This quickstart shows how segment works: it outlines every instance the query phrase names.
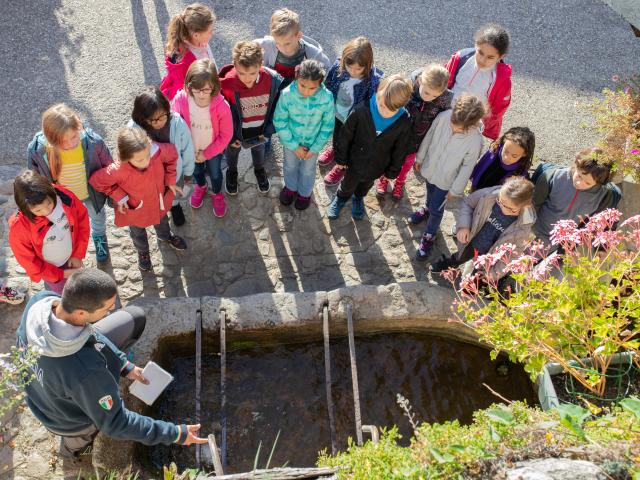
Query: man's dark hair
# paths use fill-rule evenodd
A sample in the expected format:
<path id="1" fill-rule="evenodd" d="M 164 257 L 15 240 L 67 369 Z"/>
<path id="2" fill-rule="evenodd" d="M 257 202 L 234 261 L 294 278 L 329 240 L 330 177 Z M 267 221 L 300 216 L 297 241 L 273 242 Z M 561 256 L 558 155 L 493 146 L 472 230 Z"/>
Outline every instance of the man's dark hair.
<path id="1" fill-rule="evenodd" d="M 92 268 L 85 268 L 76 272 L 69 277 L 64 287 L 61 301 L 62 307 L 66 312 L 71 313 L 77 310 L 83 310 L 92 313 L 104 306 L 105 302 L 113 297 L 117 292 L 116 284 L 113 278 L 106 273 L 100 270 Z"/>

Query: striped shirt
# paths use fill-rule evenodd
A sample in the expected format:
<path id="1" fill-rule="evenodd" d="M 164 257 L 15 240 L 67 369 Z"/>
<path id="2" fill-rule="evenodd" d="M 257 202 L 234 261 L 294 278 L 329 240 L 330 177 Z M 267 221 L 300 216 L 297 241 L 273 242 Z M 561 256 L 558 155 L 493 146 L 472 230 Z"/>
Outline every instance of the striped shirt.
<path id="1" fill-rule="evenodd" d="M 89 196 L 88 191 L 86 171 L 85 167 L 83 150 L 81 143 L 75 148 L 67 151 L 61 150 L 59 152 L 61 164 L 61 170 L 57 181 L 61 185 L 69 189 L 82 201 L 86 200 Z"/>

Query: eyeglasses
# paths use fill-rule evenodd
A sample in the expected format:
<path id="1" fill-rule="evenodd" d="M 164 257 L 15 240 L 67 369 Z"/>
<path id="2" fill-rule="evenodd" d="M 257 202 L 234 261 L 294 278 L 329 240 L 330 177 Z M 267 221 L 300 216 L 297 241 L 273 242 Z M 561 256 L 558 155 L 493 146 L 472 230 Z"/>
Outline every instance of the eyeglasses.
<path id="1" fill-rule="evenodd" d="M 509 212 L 515 215 L 515 214 L 519 214 L 520 210 L 521 209 L 515 208 L 515 209 L 504 204 L 505 203 L 500 200 L 500 197 L 497 197 L 496 201 L 498 204 L 500 206 L 508 212 Z"/>
<path id="2" fill-rule="evenodd" d="M 168 116 L 168 114 L 166 113 L 164 113 L 159 116 L 158 117 L 149 119 L 149 123 L 158 123 L 165 120 Z"/>
<path id="3" fill-rule="evenodd" d="M 213 91 L 213 89 L 211 88 L 196 89 L 192 88 L 191 90 L 193 94 L 203 94 L 210 95 Z"/>

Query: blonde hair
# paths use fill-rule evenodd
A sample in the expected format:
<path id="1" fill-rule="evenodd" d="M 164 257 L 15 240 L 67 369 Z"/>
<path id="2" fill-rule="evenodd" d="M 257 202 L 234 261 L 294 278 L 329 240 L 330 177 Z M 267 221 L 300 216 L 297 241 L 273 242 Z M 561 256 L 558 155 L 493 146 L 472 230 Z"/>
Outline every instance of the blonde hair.
<path id="1" fill-rule="evenodd" d="M 62 142 L 64 135 L 71 130 L 80 130 L 82 127 L 82 123 L 77 113 L 64 103 L 60 103 L 52 106 L 45 111 L 42 115 L 42 130 L 47 142 L 45 146 L 45 151 L 47 155 L 52 178 L 55 182 L 60 174 L 61 166 L 59 147 Z"/>
<path id="2" fill-rule="evenodd" d="M 520 207 L 531 204 L 534 190 L 534 184 L 530 181 L 520 176 L 512 176 L 507 178 L 500 189 L 500 193 L 506 198 L 511 200 Z"/>
<path id="3" fill-rule="evenodd" d="M 185 48 L 185 44 L 190 41 L 193 33 L 206 32 L 216 19 L 214 12 L 208 7 L 200 3 L 194 3 L 189 5 L 180 13 L 173 16 L 170 21 L 167 30 L 167 42 L 165 46 L 165 53 L 169 56 L 175 53 L 183 54 Z"/>
<path id="4" fill-rule="evenodd" d="M 119 130 L 117 134 L 117 144 L 118 158 L 120 162 L 127 162 L 132 158 L 134 154 L 146 149 L 150 146 L 150 140 L 147 134 L 143 129 L 139 128 L 126 127 Z"/>
<path id="5" fill-rule="evenodd" d="M 350 66 L 356 64 L 364 68 L 363 76 L 365 77 L 369 76 L 370 72 L 373 67 L 374 59 L 373 49 L 369 39 L 363 36 L 359 36 L 349 41 L 343 49 L 340 61 L 340 73 L 344 72 L 347 66 Z"/>
<path id="6" fill-rule="evenodd" d="M 385 105 L 388 109 L 395 111 L 406 105 L 410 99 L 413 91 L 413 88 L 411 82 L 400 74 L 395 74 L 388 77 L 384 77 L 380 82 L 377 92 L 382 98 Z"/>
<path id="7" fill-rule="evenodd" d="M 444 91 L 448 85 L 449 77 L 449 71 L 444 66 L 437 64 L 429 64 L 424 67 L 420 75 L 421 83 L 429 88 L 440 91 Z"/>
<path id="8" fill-rule="evenodd" d="M 190 65 L 185 77 L 184 89 L 192 96 L 192 89 L 200 89 L 205 88 L 207 84 L 211 84 L 212 89 L 211 98 L 215 97 L 220 92 L 221 86 L 217 70 L 214 62 L 207 58 L 197 60 Z"/>
<path id="9" fill-rule="evenodd" d="M 287 8 L 275 10 L 270 19 L 269 30 L 272 36 L 282 36 L 290 34 L 297 34 L 300 30 L 300 22 L 298 14 Z"/>
<path id="10" fill-rule="evenodd" d="M 254 41 L 240 41 L 235 44 L 232 51 L 232 60 L 234 65 L 240 65 L 246 68 L 257 65 L 260 66 L 263 60 L 263 52 L 260 44 Z"/>
<path id="11" fill-rule="evenodd" d="M 487 111 L 485 105 L 479 97 L 471 94 L 462 94 L 457 99 L 452 109 L 451 122 L 462 127 L 465 131 L 477 125 L 485 115 Z"/>

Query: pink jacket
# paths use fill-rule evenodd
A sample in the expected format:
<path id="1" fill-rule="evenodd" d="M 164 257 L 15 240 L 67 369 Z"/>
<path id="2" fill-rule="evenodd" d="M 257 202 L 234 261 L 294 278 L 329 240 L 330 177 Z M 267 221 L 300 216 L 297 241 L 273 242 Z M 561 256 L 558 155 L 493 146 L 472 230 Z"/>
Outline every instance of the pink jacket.
<path id="1" fill-rule="evenodd" d="M 184 87 L 185 78 L 189 67 L 196 59 L 195 55 L 187 48 L 179 62 L 175 63 L 172 62 L 170 56 L 165 56 L 165 66 L 167 70 L 167 74 L 163 78 L 160 85 L 160 89 L 170 101 L 172 100 L 178 91 Z"/>
<path id="2" fill-rule="evenodd" d="M 176 148 L 173 144 L 163 143 L 157 143 L 158 150 L 151 156 L 149 166 L 144 170 L 139 170 L 128 163 L 117 161 L 107 167 L 97 171 L 91 176 L 89 182 L 96 190 L 104 193 L 113 199 L 115 212 L 115 225 L 119 227 L 128 226 L 146 227 L 159 224 L 161 219 L 165 216 L 172 205 L 174 194 L 167 186 L 176 185 L 176 164 L 178 156 Z M 128 196 L 127 203 L 129 209 L 124 214 L 119 212 L 117 205 Z"/>
<path id="3" fill-rule="evenodd" d="M 210 115 L 212 123 L 212 140 L 208 147 L 203 151 L 205 158 L 210 159 L 223 152 L 228 145 L 233 135 L 233 122 L 231 112 L 229 105 L 222 95 L 218 93 L 212 100 L 210 106 Z M 188 95 L 184 90 L 180 90 L 176 95 L 172 103 L 172 109 L 182 116 L 182 117 L 191 129 Z"/>

